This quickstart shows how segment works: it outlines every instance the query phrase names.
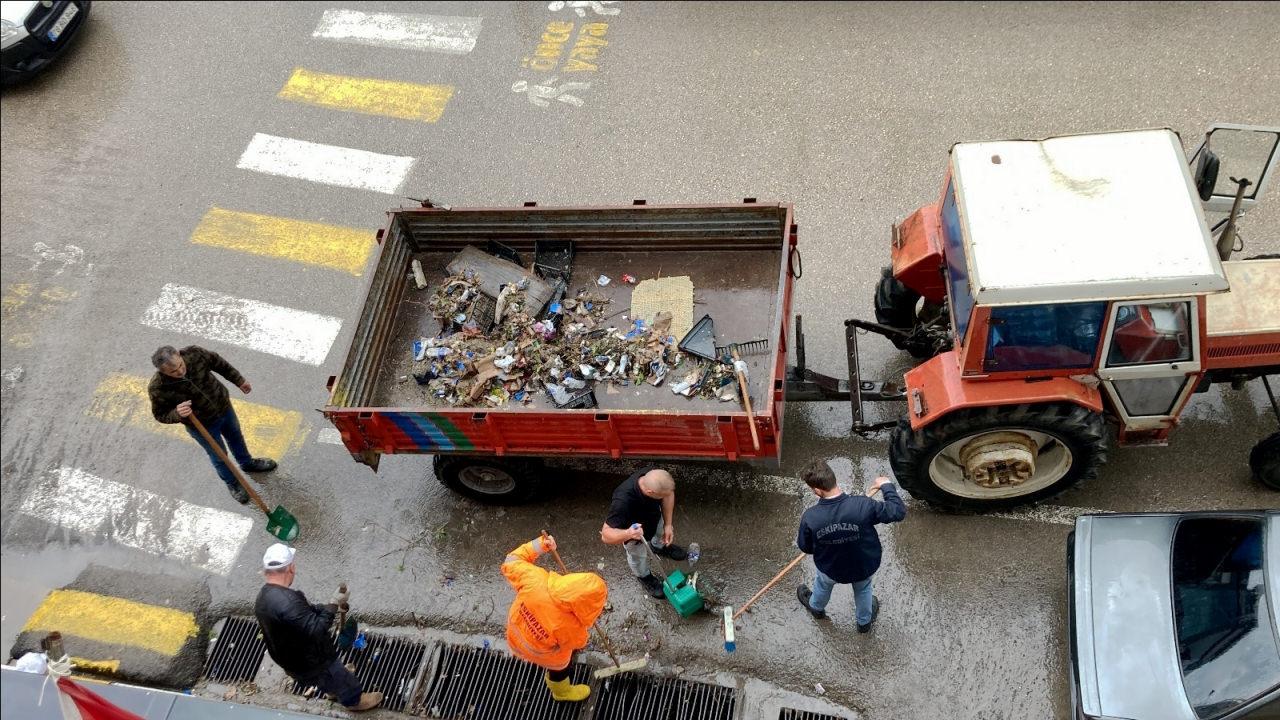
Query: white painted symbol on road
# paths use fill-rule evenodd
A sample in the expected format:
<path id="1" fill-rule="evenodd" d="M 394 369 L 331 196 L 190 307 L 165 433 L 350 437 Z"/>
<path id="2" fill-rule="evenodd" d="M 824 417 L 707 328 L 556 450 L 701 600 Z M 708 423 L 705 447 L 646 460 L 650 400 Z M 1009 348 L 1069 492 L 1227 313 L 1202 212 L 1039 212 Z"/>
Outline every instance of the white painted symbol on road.
<path id="1" fill-rule="evenodd" d="M 323 428 L 319 430 L 317 437 L 317 442 L 327 444 L 344 445 L 341 436 L 340 431 L 335 428 Z"/>
<path id="2" fill-rule="evenodd" d="M 481 17 L 443 16 L 420 14 L 375 13 L 342 9 L 327 9 L 312 37 L 350 43 L 392 48 L 464 55 L 474 49 L 482 23 Z"/>
<path id="3" fill-rule="evenodd" d="M 81 247 L 70 244 L 64 245 L 62 250 L 58 250 L 42 242 L 36 242 L 33 247 L 33 251 L 37 254 L 38 258 L 29 270 L 36 270 L 47 263 L 57 263 L 58 267 L 53 274 L 60 275 L 71 266 L 79 263 L 84 258 L 85 252 Z M 91 270 L 92 264 L 86 267 L 86 271 Z"/>
<path id="4" fill-rule="evenodd" d="M 77 468 L 64 467 L 45 475 L 19 508 L 21 513 L 86 536 L 104 539 L 158 556 L 180 560 L 221 575 L 229 573 L 254 524 L 251 518 L 227 511 L 195 505 L 93 475 Z"/>
<path id="5" fill-rule="evenodd" d="M 618 0 L 554 0 L 548 4 L 548 9 L 552 11 L 559 11 L 566 8 L 571 8 L 580 17 L 586 17 L 586 9 L 591 9 L 596 15 L 613 16 L 620 14 L 622 8 L 607 6 L 619 4 Z"/>
<path id="6" fill-rule="evenodd" d="M 3 378 L 4 389 L 12 389 L 20 382 L 24 375 L 25 371 L 21 365 L 17 365 L 4 372 L 0 377 Z"/>
<path id="7" fill-rule="evenodd" d="M 341 319 L 228 295 L 204 289 L 167 283 L 163 288 L 158 299 L 147 308 L 140 321 L 145 325 L 168 332 L 188 334 L 223 342 L 313 365 L 323 364 L 341 327 Z"/>
<path id="8" fill-rule="evenodd" d="M 412 157 L 387 155 L 361 150 L 322 144 L 259 133 L 254 137 L 237 163 L 238 168 L 334 186 L 371 190 L 391 194 L 395 193 L 407 176 L 415 161 Z"/>
<path id="9" fill-rule="evenodd" d="M 578 107 L 584 106 L 584 100 L 570 93 L 589 90 L 591 83 L 577 82 L 567 82 L 556 87 L 557 78 L 552 77 L 545 80 L 540 84 L 531 85 L 525 80 L 516 81 L 512 86 L 512 91 L 516 93 L 526 93 L 530 103 L 542 107 L 548 107 L 551 99 Z"/>

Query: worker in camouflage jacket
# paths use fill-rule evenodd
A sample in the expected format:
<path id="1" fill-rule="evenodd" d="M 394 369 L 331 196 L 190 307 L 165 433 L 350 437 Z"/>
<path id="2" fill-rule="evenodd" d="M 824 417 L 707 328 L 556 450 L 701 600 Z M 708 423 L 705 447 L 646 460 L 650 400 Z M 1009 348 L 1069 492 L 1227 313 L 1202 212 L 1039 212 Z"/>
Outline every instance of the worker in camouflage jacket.
<path id="1" fill-rule="evenodd" d="M 214 450 L 189 420 L 193 414 L 224 451 L 230 446 L 230 454 L 245 472 L 268 472 L 277 468 L 277 462 L 267 458 L 254 458 L 249 452 L 227 389 L 213 373 L 220 375 L 248 395 L 252 386 L 233 366 L 215 352 L 194 345 L 178 350 L 171 346 L 162 346 L 152 356 L 152 362 L 157 371 L 148 386 L 152 414 L 157 421 L 166 424 L 183 424 L 188 433 L 207 453 L 219 477 L 227 486 L 232 496 L 243 505 L 249 503 L 249 497 L 232 472 L 217 455 Z"/>

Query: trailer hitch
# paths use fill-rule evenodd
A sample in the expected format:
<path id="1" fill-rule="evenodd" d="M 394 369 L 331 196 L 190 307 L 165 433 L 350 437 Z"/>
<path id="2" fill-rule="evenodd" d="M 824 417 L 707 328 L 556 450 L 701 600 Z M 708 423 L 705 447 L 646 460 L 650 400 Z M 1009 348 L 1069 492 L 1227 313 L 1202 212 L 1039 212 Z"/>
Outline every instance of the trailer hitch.
<path id="1" fill-rule="evenodd" d="M 802 316 L 798 314 L 795 318 L 796 352 L 797 364 L 790 368 L 786 385 L 786 396 L 789 400 L 804 401 L 850 401 L 853 422 L 852 432 L 861 435 L 868 435 L 886 430 L 897 425 L 896 421 L 869 423 L 864 422 L 862 402 L 892 402 L 905 400 L 905 389 L 897 382 L 861 380 L 856 341 L 857 328 L 864 321 L 846 320 L 845 331 L 848 371 L 848 379 L 839 379 L 812 371 L 806 365 L 805 345 Z M 879 326 L 891 331 L 900 332 L 886 326 Z"/>

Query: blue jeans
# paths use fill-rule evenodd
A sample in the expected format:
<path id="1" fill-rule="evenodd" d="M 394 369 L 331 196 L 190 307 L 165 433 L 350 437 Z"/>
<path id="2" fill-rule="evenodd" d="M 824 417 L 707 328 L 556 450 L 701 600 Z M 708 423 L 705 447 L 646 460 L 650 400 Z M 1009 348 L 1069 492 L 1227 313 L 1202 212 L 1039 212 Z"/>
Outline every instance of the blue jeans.
<path id="1" fill-rule="evenodd" d="M 872 621 L 873 601 L 873 594 L 872 577 L 859 581 L 851 583 L 854 594 L 856 621 L 859 625 L 865 625 Z M 812 609 L 818 611 L 824 611 L 834 587 L 837 583 L 819 570 L 816 575 L 809 604 Z"/>
<path id="2" fill-rule="evenodd" d="M 224 451 L 230 446 L 230 454 L 242 467 L 253 459 L 247 448 L 234 408 L 230 408 L 223 416 L 211 421 L 202 421 L 210 436 L 216 440 Z M 220 479 L 231 488 L 238 488 L 239 484 L 231 470 L 224 464 L 197 429 L 189 423 L 183 423 L 186 430 L 199 445 L 204 449 L 212 463 Z"/>

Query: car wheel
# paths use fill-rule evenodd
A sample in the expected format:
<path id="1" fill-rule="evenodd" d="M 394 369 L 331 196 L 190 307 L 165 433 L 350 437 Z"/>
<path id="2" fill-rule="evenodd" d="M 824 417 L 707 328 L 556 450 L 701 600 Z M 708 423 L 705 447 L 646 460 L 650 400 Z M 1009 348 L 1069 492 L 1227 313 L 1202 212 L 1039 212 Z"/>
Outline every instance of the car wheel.
<path id="1" fill-rule="evenodd" d="M 900 485 L 915 497 L 950 510 L 997 510 L 1041 500 L 1059 493 L 1085 479 L 1094 478 L 1106 458 L 1107 445 L 1103 415 L 1070 403 L 1032 404 L 958 410 L 917 431 L 905 417 L 891 433 L 890 464 Z"/>
<path id="2" fill-rule="evenodd" d="M 460 456 L 454 457 L 437 455 L 434 459 L 433 467 L 436 478 L 448 488 L 471 499 L 490 504 L 518 504 L 529 500 L 535 494 L 538 487 L 539 464 L 534 460 Z"/>

